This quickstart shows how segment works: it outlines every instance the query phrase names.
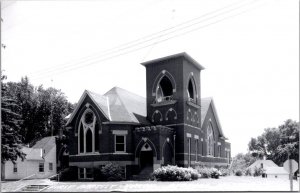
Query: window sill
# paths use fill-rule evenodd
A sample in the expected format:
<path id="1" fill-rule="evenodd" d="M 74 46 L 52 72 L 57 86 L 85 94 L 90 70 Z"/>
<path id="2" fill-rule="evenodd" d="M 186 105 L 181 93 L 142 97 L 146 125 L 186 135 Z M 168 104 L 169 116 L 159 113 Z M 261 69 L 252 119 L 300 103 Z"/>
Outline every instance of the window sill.
<path id="1" fill-rule="evenodd" d="M 177 103 L 177 100 L 172 100 L 168 101 L 163 101 L 158 103 L 154 103 L 150 105 L 153 107 L 162 106 L 171 105 Z"/>
<path id="2" fill-rule="evenodd" d="M 126 152 L 115 152 L 112 154 L 121 155 L 128 155 L 128 153 Z"/>
<path id="3" fill-rule="evenodd" d="M 81 153 L 77 154 L 77 156 L 81 156 L 90 155 L 100 155 L 100 153 L 98 152 L 91 152 L 89 153 Z"/>

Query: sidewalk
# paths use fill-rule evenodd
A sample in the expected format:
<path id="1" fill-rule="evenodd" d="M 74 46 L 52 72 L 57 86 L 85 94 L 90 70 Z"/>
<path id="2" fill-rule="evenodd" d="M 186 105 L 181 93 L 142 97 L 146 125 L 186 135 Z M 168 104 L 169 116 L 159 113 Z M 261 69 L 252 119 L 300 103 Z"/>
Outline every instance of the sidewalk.
<path id="1" fill-rule="evenodd" d="M 264 178 L 256 177 L 242 177 L 230 176 L 228 177 L 223 177 L 219 179 L 200 179 L 196 181 L 182 182 L 168 182 L 146 181 L 131 181 L 109 182 L 56 182 L 48 180 L 26 180 L 22 182 L 22 186 L 31 184 L 40 185 L 50 185 L 44 192 L 84 192 L 91 191 L 100 192 L 123 191 L 135 192 L 168 191 L 237 191 L 290 191 L 289 180 Z M 13 182 L 7 182 L 2 185 L 2 191 L 13 191 L 16 186 L 11 183 Z M 299 191 L 299 185 L 297 181 L 294 181 L 294 191 Z"/>

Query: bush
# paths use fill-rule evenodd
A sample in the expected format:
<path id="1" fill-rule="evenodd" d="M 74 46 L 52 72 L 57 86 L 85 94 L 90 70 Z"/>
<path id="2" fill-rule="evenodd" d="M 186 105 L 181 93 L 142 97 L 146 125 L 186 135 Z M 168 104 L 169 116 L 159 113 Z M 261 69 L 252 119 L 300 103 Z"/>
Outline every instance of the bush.
<path id="1" fill-rule="evenodd" d="M 249 168 L 248 167 L 245 171 L 245 175 L 248 176 L 252 176 L 252 170 Z"/>
<path id="2" fill-rule="evenodd" d="M 196 167 L 196 168 L 198 172 L 201 176 L 201 178 L 210 178 L 211 177 L 212 169 L 213 168 L 201 167 Z"/>
<path id="3" fill-rule="evenodd" d="M 182 167 L 167 165 L 169 166 L 164 166 L 155 170 L 152 174 L 152 178 L 153 180 L 162 181 L 186 181 L 197 180 L 199 177 L 199 175 L 197 171 L 192 168 L 182 168 Z"/>
<path id="4" fill-rule="evenodd" d="M 101 168 L 101 170 L 100 179 L 106 181 L 119 181 L 124 180 L 124 171 L 119 165 L 111 163 L 109 163 L 107 164 Z"/>
<path id="5" fill-rule="evenodd" d="M 260 176 L 264 173 L 264 169 L 263 168 L 259 168 L 255 167 L 254 170 L 253 176 L 258 177 L 256 176 Z"/>
<path id="6" fill-rule="evenodd" d="M 235 171 L 235 175 L 238 176 L 242 176 L 243 174 L 244 173 L 240 170 L 236 170 L 238 171 Z"/>
<path id="7" fill-rule="evenodd" d="M 68 167 L 70 168 L 66 168 L 58 173 L 58 175 L 51 178 L 49 179 L 51 180 L 68 181 L 78 180 L 77 179 L 78 174 L 77 171 L 78 171 L 76 167 Z"/>
<path id="8" fill-rule="evenodd" d="M 230 170 L 226 168 L 220 168 L 221 176 L 229 176 L 230 174 Z"/>
<path id="9" fill-rule="evenodd" d="M 221 173 L 218 169 L 214 168 L 212 168 L 211 174 L 211 178 L 219 179 L 219 177 L 221 174 Z"/>

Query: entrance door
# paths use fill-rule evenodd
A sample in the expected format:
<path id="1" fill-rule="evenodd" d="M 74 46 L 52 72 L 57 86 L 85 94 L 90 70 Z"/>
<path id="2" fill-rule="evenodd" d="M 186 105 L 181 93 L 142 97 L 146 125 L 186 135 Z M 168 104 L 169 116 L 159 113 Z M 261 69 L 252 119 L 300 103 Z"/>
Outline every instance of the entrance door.
<path id="1" fill-rule="evenodd" d="M 141 169 L 148 168 L 152 168 L 153 170 L 153 153 L 152 149 L 149 144 L 146 143 L 142 148 L 140 154 L 140 165 Z"/>

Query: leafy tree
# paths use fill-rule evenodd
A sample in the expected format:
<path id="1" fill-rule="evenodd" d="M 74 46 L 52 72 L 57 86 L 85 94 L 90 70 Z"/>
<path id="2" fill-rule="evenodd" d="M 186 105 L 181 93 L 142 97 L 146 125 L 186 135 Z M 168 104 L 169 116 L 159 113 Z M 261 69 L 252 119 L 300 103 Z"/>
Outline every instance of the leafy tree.
<path id="1" fill-rule="evenodd" d="M 44 89 L 42 85 L 35 87 L 30 83 L 28 77 L 22 78 L 20 82 L 8 82 L 8 92 L 11 97 L 16 97 L 17 103 L 21 108 L 20 113 L 23 121 L 20 126 L 22 127 L 20 132 L 23 137 L 22 140 L 25 143 L 34 144 L 35 142 L 43 137 L 52 135 L 57 135 L 60 129 L 64 128 L 65 120 L 64 118 L 73 110 L 73 105 L 68 102 L 63 92 L 60 90 L 54 88 L 50 88 Z"/>
<path id="2" fill-rule="evenodd" d="M 299 123 L 296 122 L 289 119 L 289 120 L 285 121 L 283 125 L 281 125 L 277 128 L 268 128 L 264 130 L 264 133 L 256 138 L 251 138 L 251 139 L 248 145 L 250 151 L 253 152 L 253 155 L 261 157 L 264 156 L 273 161 L 277 164 L 281 166 L 290 154 L 290 158 L 297 160 L 299 159 Z"/>
<path id="3" fill-rule="evenodd" d="M 10 97 L 14 97 L 15 98 L 17 103 L 20 107 L 20 114 L 23 121 L 20 126 L 21 126 L 20 134 L 23 136 L 22 140 L 24 143 L 28 143 L 35 137 L 35 133 L 37 133 L 33 130 L 36 129 L 33 126 L 37 119 L 36 118 L 36 114 L 35 112 L 37 107 L 36 105 L 34 93 L 34 88 L 29 82 L 28 78 L 27 77 L 23 78 L 22 78 L 20 82 L 8 82 L 7 85 L 7 90 Z"/>
<path id="4" fill-rule="evenodd" d="M 256 158 L 252 156 L 253 155 L 249 153 L 243 154 L 244 153 L 241 153 L 237 154 L 233 159 L 233 161 L 230 168 L 233 172 L 239 171 L 237 170 L 245 171 L 247 167 L 248 167 L 257 160 L 256 159 Z"/>
<path id="5" fill-rule="evenodd" d="M 20 113 L 19 115 L 20 110 L 19 106 L 16 104 L 16 100 L 7 94 L 7 84 L 3 83 L 3 81 L 6 77 L 5 76 L 1 76 L 1 95 L 2 93 L 1 102 L 1 122 L 2 126 L 1 129 L 2 133 L 1 138 L 1 162 L 2 164 L 6 162 L 7 161 L 16 161 L 18 157 L 19 157 L 23 159 L 25 155 L 21 150 L 21 145 L 20 147 L 21 141 L 20 128 L 21 118 Z"/>

